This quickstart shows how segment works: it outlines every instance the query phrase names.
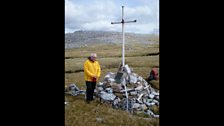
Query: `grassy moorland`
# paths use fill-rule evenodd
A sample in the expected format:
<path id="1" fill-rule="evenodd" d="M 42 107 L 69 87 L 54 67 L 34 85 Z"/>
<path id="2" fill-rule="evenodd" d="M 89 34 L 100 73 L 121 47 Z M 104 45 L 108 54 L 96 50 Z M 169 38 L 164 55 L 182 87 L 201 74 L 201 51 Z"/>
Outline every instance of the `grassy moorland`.
<path id="1" fill-rule="evenodd" d="M 84 95 L 74 96 L 65 95 L 65 101 L 69 102 L 69 104 L 65 106 L 65 126 L 105 126 L 109 125 L 120 126 L 159 126 L 159 119 L 153 118 L 145 118 L 144 119 L 145 115 L 141 115 L 135 116 L 121 110 L 116 110 L 105 104 L 101 104 L 95 100 L 90 104 L 86 104 Z M 121 51 L 122 49 L 121 44 L 116 44 L 104 45 L 95 45 L 86 47 L 67 49 L 65 51 L 65 85 L 70 85 L 68 84 L 74 83 L 80 88 L 86 90 L 85 85 L 83 69 L 83 64 L 85 60 L 86 60 L 90 53 L 94 52 L 98 54 L 98 60 L 101 66 L 102 72 L 101 76 L 100 81 L 103 81 L 105 75 L 109 72 L 117 72 L 119 66 L 122 60 L 122 56 Z M 133 44 L 129 44 L 125 46 L 125 64 L 129 64 L 129 67 L 133 68 L 134 72 L 146 79 L 147 78 L 152 67 L 159 67 L 159 44 L 149 45 Z M 153 81 L 152 87 L 159 89 L 159 81 Z M 158 108 L 154 111 L 159 111 Z"/>

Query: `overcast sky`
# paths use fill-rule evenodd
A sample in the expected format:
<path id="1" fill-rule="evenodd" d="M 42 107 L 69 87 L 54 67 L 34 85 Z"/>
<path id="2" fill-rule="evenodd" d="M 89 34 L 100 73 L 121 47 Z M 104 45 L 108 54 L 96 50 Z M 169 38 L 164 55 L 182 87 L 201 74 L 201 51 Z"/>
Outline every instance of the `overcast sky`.
<path id="1" fill-rule="evenodd" d="M 124 20 L 127 21 L 137 20 L 137 23 L 131 23 L 125 24 L 125 32 L 140 33 L 146 34 L 154 32 L 159 29 L 159 0 L 65 0 L 65 33 L 73 32 L 78 30 L 111 31 L 116 31 L 121 32 L 121 24 L 111 24 L 111 22 L 117 22 L 121 21 L 122 6 L 124 6 Z"/>

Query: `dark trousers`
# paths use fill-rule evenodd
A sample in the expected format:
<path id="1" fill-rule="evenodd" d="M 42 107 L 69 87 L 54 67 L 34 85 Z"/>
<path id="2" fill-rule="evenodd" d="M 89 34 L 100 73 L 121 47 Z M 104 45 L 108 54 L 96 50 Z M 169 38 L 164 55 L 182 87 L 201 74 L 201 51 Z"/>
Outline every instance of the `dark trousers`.
<path id="1" fill-rule="evenodd" d="M 148 76 L 148 81 L 155 80 L 157 79 L 155 77 L 151 72 L 149 78 Z"/>
<path id="2" fill-rule="evenodd" d="M 87 90 L 86 91 L 86 100 L 89 101 L 93 100 L 93 96 L 94 90 L 96 86 L 96 82 L 94 82 L 86 81 Z"/>

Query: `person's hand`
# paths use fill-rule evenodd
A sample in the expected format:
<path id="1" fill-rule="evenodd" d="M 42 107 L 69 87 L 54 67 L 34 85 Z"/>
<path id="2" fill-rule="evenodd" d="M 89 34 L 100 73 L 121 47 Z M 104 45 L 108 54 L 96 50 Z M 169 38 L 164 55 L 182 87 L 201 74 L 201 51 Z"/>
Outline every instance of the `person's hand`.
<path id="1" fill-rule="evenodd" d="M 93 78 L 93 82 L 96 82 L 97 76 L 94 76 Z"/>

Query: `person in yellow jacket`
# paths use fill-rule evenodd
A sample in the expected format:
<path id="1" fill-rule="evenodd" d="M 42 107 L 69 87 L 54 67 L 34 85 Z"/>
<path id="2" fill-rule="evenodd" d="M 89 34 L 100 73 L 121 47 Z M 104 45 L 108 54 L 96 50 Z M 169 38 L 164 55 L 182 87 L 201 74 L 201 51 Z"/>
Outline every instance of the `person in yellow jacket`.
<path id="1" fill-rule="evenodd" d="M 99 80 L 101 72 L 100 64 L 99 63 L 96 59 L 97 58 L 97 54 L 95 53 L 91 53 L 91 54 L 85 62 L 84 65 L 84 77 L 86 84 L 87 88 L 86 93 L 86 102 L 89 103 L 93 100 L 93 94 L 96 86 L 96 82 Z"/>

